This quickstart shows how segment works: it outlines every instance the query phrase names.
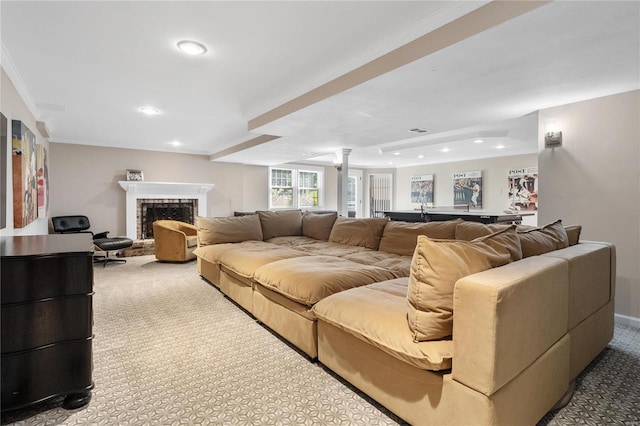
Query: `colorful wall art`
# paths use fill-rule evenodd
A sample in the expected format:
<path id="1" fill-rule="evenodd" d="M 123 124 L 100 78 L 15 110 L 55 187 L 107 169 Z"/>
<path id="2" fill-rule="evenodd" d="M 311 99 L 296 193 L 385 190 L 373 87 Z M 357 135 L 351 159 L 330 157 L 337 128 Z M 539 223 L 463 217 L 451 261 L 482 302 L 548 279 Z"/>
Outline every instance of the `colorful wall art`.
<path id="1" fill-rule="evenodd" d="M 411 176 L 411 203 L 417 204 L 420 206 L 429 207 L 433 207 L 434 203 L 434 175 L 429 175 Z"/>
<path id="2" fill-rule="evenodd" d="M 25 124 L 17 120 L 12 120 L 12 160 L 13 194 L 13 204 L 14 228 L 23 228 L 38 218 L 38 212 L 37 184 L 36 171 L 36 139 L 34 134 L 29 130 Z"/>
<path id="3" fill-rule="evenodd" d="M 47 148 L 43 145 L 37 145 L 37 190 L 38 212 L 38 218 L 45 218 L 49 216 L 49 189 L 48 166 Z"/>
<path id="4" fill-rule="evenodd" d="M 453 173 L 454 206 L 468 206 L 471 208 L 482 208 L 482 171 L 473 171 L 469 172 Z"/>
<path id="5" fill-rule="evenodd" d="M 511 169 L 508 173 L 509 203 L 509 208 L 513 210 L 537 210 L 538 204 L 538 167 L 527 167 L 529 168 Z"/>

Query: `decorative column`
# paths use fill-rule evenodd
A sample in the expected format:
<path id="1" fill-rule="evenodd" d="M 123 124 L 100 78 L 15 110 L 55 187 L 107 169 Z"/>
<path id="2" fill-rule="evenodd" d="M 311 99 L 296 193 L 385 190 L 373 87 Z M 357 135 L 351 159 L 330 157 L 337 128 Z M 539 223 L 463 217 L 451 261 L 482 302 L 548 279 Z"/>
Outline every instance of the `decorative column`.
<path id="1" fill-rule="evenodd" d="M 337 210 L 339 215 L 346 217 L 348 217 L 348 178 L 349 174 L 348 169 L 348 157 L 352 149 L 343 148 L 341 151 L 342 158 L 340 163 L 335 164 L 338 171 L 337 190 Z"/>

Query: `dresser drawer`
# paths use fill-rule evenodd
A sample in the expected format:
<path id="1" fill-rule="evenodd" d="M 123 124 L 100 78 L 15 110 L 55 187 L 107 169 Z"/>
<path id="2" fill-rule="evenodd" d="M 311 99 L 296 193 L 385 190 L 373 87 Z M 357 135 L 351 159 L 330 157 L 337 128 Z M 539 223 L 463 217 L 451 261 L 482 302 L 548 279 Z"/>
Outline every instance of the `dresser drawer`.
<path id="1" fill-rule="evenodd" d="M 29 351 L 2 355 L 1 361 L 2 365 L 1 376 L 2 383 L 1 396 L 1 404 L 4 412 L 5 408 L 17 409 L 48 398 L 86 391 L 93 387 L 91 376 L 92 370 L 92 338 L 82 340 L 60 343 Z"/>
<path id="2" fill-rule="evenodd" d="M 14 303 L 39 300 L 58 296 L 86 294 L 92 292 L 93 276 L 93 266 L 91 254 L 77 254 L 79 255 L 55 256 L 44 256 L 34 257 L 37 263 L 33 261 L 29 262 L 17 257 L 13 258 L 2 258 L 1 287 L 1 298 L 2 304 Z"/>
<path id="3" fill-rule="evenodd" d="M 1 312 L 1 349 L 3 354 L 35 348 L 54 343 L 91 337 L 92 331 L 92 295 L 74 296 L 59 297 L 36 302 L 3 305 Z"/>

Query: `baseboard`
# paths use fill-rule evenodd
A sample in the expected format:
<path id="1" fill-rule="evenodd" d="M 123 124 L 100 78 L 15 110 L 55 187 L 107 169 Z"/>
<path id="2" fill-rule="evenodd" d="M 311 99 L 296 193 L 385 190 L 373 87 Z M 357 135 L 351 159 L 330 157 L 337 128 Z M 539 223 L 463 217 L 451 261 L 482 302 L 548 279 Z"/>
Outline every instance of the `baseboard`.
<path id="1" fill-rule="evenodd" d="M 616 323 L 627 325 L 636 328 L 640 329 L 640 318 L 625 315 L 619 314 L 614 314 L 615 320 Z"/>

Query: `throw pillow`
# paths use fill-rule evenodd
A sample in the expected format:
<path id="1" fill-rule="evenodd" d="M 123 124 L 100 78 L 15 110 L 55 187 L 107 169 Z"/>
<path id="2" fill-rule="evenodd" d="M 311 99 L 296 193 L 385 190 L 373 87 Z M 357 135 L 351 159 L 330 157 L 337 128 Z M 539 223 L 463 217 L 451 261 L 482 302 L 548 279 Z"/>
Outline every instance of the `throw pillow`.
<path id="1" fill-rule="evenodd" d="M 556 250 L 569 247 L 569 239 L 560 219 L 541 228 L 536 228 L 524 231 L 518 231 L 518 236 L 521 242 L 523 257 L 527 257 L 539 255 Z"/>
<path id="2" fill-rule="evenodd" d="M 504 265 L 519 258 L 518 255 L 520 244 L 513 225 L 496 233 L 470 241 L 444 240 L 433 240 L 425 236 L 419 236 L 417 246 L 412 260 L 407 297 L 408 301 L 408 322 L 415 342 L 439 339 L 452 335 L 453 315 L 453 296 L 455 284 L 459 279 L 468 275 Z M 516 257 L 512 258 L 514 252 Z"/>
<path id="3" fill-rule="evenodd" d="M 249 216 L 209 218 L 197 216 L 196 223 L 199 246 L 227 243 L 234 243 L 251 240 L 262 240 L 263 236 L 259 217 L 255 215 Z"/>
<path id="4" fill-rule="evenodd" d="M 581 233 L 581 225 L 569 225 L 565 226 L 565 231 L 566 231 L 569 243 L 569 246 L 572 246 L 578 244 L 580 235 Z"/>
<path id="5" fill-rule="evenodd" d="M 309 211 L 305 211 L 302 217 L 302 235 L 322 241 L 328 241 L 334 224 L 337 218 L 337 212 L 317 214 Z"/>
<path id="6" fill-rule="evenodd" d="M 451 221 L 419 223 L 411 223 L 399 221 L 391 221 L 385 225 L 379 248 L 380 251 L 406 256 L 412 256 L 415 250 L 418 235 L 425 235 L 430 238 L 435 239 L 455 239 L 455 234 L 456 226 L 459 220 L 451 220 Z"/>
<path id="7" fill-rule="evenodd" d="M 338 217 L 334 225 L 330 234 L 329 241 L 346 245 L 366 247 L 374 250 L 378 249 L 385 225 L 389 222 L 388 218 L 364 218 L 360 219 L 352 218 Z"/>
<path id="8" fill-rule="evenodd" d="M 260 220 L 262 228 L 263 237 L 265 241 L 271 238 L 285 236 L 298 236 L 302 235 L 302 210 L 283 210 L 281 211 L 258 211 L 256 212 Z"/>

